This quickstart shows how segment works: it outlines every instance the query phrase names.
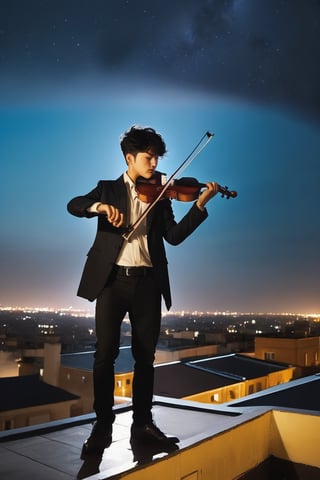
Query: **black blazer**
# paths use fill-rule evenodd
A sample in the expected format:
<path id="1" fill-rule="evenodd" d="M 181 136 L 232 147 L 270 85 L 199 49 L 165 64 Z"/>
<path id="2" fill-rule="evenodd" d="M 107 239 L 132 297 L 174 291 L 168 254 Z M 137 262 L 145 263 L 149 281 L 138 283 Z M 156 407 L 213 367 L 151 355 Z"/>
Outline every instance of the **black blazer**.
<path id="1" fill-rule="evenodd" d="M 68 203 L 67 208 L 70 213 L 78 217 L 98 217 L 97 233 L 93 245 L 89 251 L 77 294 L 91 301 L 95 300 L 106 284 L 110 275 L 124 241 L 122 234 L 125 229 L 113 227 L 107 220 L 105 216 L 87 212 L 87 208 L 96 202 L 115 205 L 127 218 L 127 192 L 123 177 L 123 175 L 116 180 L 109 181 L 101 180 L 94 189 L 86 195 L 75 197 Z M 206 210 L 202 212 L 194 203 L 188 212 L 179 223 L 175 221 L 170 199 L 164 199 L 157 203 L 147 216 L 147 233 L 149 253 L 154 270 L 154 274 L 168 310 L 171 305 L 171 297 L 166 256 L 163 239 L 172 245 L 178 245 L 187 237 L 205 220 L 208 215 Z"/>

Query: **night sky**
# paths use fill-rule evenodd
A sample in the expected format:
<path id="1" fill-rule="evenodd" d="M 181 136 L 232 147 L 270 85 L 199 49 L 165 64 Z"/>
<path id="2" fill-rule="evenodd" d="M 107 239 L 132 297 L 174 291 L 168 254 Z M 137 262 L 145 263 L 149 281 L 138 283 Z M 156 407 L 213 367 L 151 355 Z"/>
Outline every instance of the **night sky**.
<path id="1" fill-rule="evenodd" d="M 0 0 L 0 144 L 1 170 L 0 305 L 66 307 L 93 309 L 93 304 L 75 296 L 87 252 L 94 238 L 96 220 L 78 219 L 67 214 L 66 204 L 72 197 L 90 191 L 100 179 L 117 178 L 126 167 L 119 146 L 119 136 L 132 125 L 152 126 L 164 136 L 169 152 L 160 162 L 159 169 L 171 176 L 206 131 L 214 132 L 214 139 L 182 175 L 195 177 L 201 182 L 214 180 L 238 191 L 238 198 L 227 200 L 218 196 L 208 204 L 209 219 L 179 247 L 167 247 L 173 298 L 173 310 L 320 313 L 320 222 L 319 218 L 320 140 L 320 2 L 316 0 L 177 0 L 173 1 L 109 0 Z M 191 204 L 172 201 L 177 221 Z"/>

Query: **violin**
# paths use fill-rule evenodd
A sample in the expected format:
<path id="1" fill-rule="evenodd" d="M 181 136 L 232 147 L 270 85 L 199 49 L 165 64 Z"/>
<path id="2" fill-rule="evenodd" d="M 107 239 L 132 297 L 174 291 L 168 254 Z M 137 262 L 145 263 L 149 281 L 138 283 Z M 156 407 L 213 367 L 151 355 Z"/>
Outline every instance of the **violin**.
<path id="1" fill-rule="evenodd" d="M 172 181 L 161 197 L 161 199 L 169 198 L 184 202 L 193 201 L 197 199 L 202 189 L 207 188 L 206 184 L 197 182 L 199 181 L 192 177 L 184 177 L 180 179 L 176 179 Z M 151 203 L 157 199 L 163 190 L 163 185 L 160 180 L 162 176 L 159 171 L 150 179 L 146 179 L 142 177 L 139 177 L 136 182 L 136 191 L 140 200 L 146 203 Z M 230 197 L 234 198 L 238 195 L 236 191 L 231 191 L 226 187 L 218 186 L 218 190 L 221 194 L 222 197 L 230 198 Z"/>
<path id="2" fill-rule="evenodd" d="M 142 201 L 148 203 L 147 207 L 133 225 L 129 225 L 126 230 L 121 236 L 128 241 L 133 234 L 150 211 L 158 202 L 165 198 L 170 198 L 182 201 L 193 201 L 198 197 L 202 188 L 207 188 L 206 184 L 200 183 L 195 178 L 182 178 L 176 181 L 175 177 L 183 171 L 201 152 L 214 136 L 214 134 L 207 131 L 201 138 L 198 143 L 191 152 L 165 183 L 161 182 L 162 176 L 160 172 L 156 172 L 155 176 L 149 180 L 139 177 L 136 183 L 136 188 L 138 196 Z M 237 192 L 233 191 L 229 191 L 227 187 L 222 187 L 218 184 L 218 189 L 222 196 L 228 198 L 237 196 Z"/>

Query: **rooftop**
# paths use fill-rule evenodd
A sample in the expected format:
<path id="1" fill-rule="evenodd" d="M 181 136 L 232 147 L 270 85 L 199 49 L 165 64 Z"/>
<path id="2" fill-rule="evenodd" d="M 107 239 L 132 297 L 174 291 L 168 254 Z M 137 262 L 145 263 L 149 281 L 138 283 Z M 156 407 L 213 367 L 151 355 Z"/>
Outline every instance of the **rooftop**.
<path id="1" fill-rule="evenodd" d="M 43 425 L 7 432 L 0 432 L 0 477 L 12 480 L 17 480 L 22 478 L 54 480 L 62 480 L 78 478 L 86 478 L 102 470 L 104 476 L 98 478 L 110 478 L 114 475 L 136 468 L 170 454 L 168 451 L 154 450 L 145 445 L 142 451 L 138 446 L 130 445 L 130 432 L 132 412 L 130 408 L 118 407 L 113 434 L 113 443 L 105 452 L 102 458 L 96 459 L 92 462 L 83 462 L 79 457 L 83 443 L 90 433 L 94 416 L 90 415 L 79 417 L 61 422 L 53 422 Z M 214 411 L 203 408 L 195 408 L 188 405 L 179 405 L 162 402 L 155 402 L 153 409 L 155 420 L 158 426 L 167 433 L 171 433 L 178 436 L 180 440 L 179 448 L 185 448 L 220 430 L 234 426 L 237 413 Z"/>
<path id="2" fill-rule="evenodd" d="M 243 355 L 232 353 L 234 354 L 221 355 L 209 358 L 191 361 L 190 364 L 195 367 L 203 369 L 209 372 L 229 375 L 233 378 L 238 380 L 258 378 L 283 369 L 288 367 L 288 364 L 272 362 L 269 362 L 265 360 L 261 360 Z"/>
<path id="3" fill-rule="evenodd" d="M 292 381 L 288 383 L 273 387 L 232 402 L 227 405 L 234 407 L 267 406 L 298 409 L 312 411 L 316 412 L 320 415 L 320 374 L 316 374 L 311 376 Z"/>
<path id="4" fill-rule="evenodd" d="M 287 368 L 288 364 L 283 364 L 264 361 L 237 354 L 228 354 L 197 360 L 185 360 L 156 365 L 155 374 L 155 382 L 154 393 L 157 395 L 177 398 L 181 398 L 193 395 L 202 391 L 206 391 L 243 381 L 245 379 L 249 379 L 261 377 L 280 370 Z M 94 352 L 65 354 L 61 355 L 61 365 L 65 367 L 78 368 L 85 370 L 92 370 L 94 358 Z M 120 353 L 116 360 L 115 369 L 116 373 L 124 373 L 133 371 L 134 363 L 131 352 L 131 346 L 125 346 L 120 348 Z"/>
<path id="5" fill-rule="evenodd" d="M 288 367 L 288 364 L 271 363 L 236 354 L 228 354 L 197 360 L 171 362 L 167 364 L 157 364 L 155 370 L 155 382 L 154 391 L 156 395 L 178 398 L 184 398 L 199 393 L 234 384 L 244 380 L 262 377 L 274 372 L 282 370 Z"/>
<path id="6" fill-rule="evenodd" d="M 79 457 L 82 444 L 89 434 L 94 416 L 89 415 L 16 430 L 0 432 L 0 477 L 15 480 L 23 478 L 33 480 L 66 480 L 89 477 L 93 480 L 115 479 L 140 480 L 169 478 L 173 480 L 200 478 L 204 480 L 258 479 L 293 478 L 307 480 L 320 479 L 320 462 L 318 452 L 320 437 L 320 413 L 310 401 L 310 397 L 320 399 L 320 375 L 315 375 L 272 388 L 233 403 L 216 406 L 206 405 L 192 402 L 155 397 L 153 410 L 156 423 L 168 434 L 177 435 L 180 439 L 177 450 L 170 451 L 156 450 L 150 445 L 141 446 L 130 444 L 131 404 L 116 407 L 113 442 L 102 457 L 83 462 Z M 274 457 L 281 459 L 274 468 L 286 468 L 286 473 L 281 476 L 274 475 L 274 471 L 262 474 L 260 465 Z M 263 405 L 269 405 L 270 394 L 274 395 L 273 402 L 279 402 L 272 408 Z"/>
<path id="7" fill-rule="evenodd" d="M 86 370 L 93 370 L 94 355 L 94 351 L 90 351 L 88 352 L 84 352 L 65 354 L 61 354 L 61 365 L 66 367 L 75 368 Z M 131 352 L 131 346 L 124 346 L 120 348 L 120 352 L 116 360 L 115 367 L 115 373 L 125 373 L 133 371 L 133 366 L 134 364 Z"/>
<path id="8" fill-rule="evenodd" d="M 56 403 L 78 399 L 79 397 L 62 389 L 43 382 L 38 375 L 29 375 L 25 376 L 0 378 L 0 388 L 1 392 L 5 392 L 5 395 L 0 395 L 0 412 L 48 404 Z"/>
<path id="9" fill-rule="evenodd" d="M 212 373 L 209 371 L 201 370 L 194 368 L 191 364 L 180 362 L 156 365 L 155 372 L 155 378 L 154 391 L 156 395 L 178 398 L 183 398 L 200 392 L 207 391 L 224 386 L 233 384 L 239 381 L 217 374 Z"/>

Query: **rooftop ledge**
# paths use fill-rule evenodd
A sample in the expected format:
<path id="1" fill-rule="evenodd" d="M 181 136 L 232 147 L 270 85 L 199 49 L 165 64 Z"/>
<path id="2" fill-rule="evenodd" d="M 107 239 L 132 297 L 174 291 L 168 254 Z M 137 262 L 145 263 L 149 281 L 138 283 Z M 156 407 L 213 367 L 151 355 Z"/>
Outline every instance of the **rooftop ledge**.
<path id="1" fill-rule="evenodd" d="M 133 480 L 161 479 L 180 480 L 219 480 L 285 478 L 273 476 L 254 476 L 255 469 L 272 459 L 277 459 L 276 468 L 288 468 L 295 469 L 289 478 L 312 480 L 320 477 L 320 461 L 318 449 L 320 437 L 320 412 L 315 412 L 267 407 L 241 407 L 206 405 L 195 402 L 155 397 L 153 410 L 156 423 L 165 433 L 179 436 L 180 442 L 174 451 L 156 450 L 149 446 L 130 445 L 131 407 L 130 403 L 117 405 L 112 444 L 101 457 L 84 462 L 79 459 L 82 444 L 89 434 L 94 415 L 88 415 L 0 433 L 0 476 L 14 480 L 26 478 L 53 480 L 81 479 L 100 480 L 112 479 Z M 297 475 L 302 468 L 304 476 Z"/>

